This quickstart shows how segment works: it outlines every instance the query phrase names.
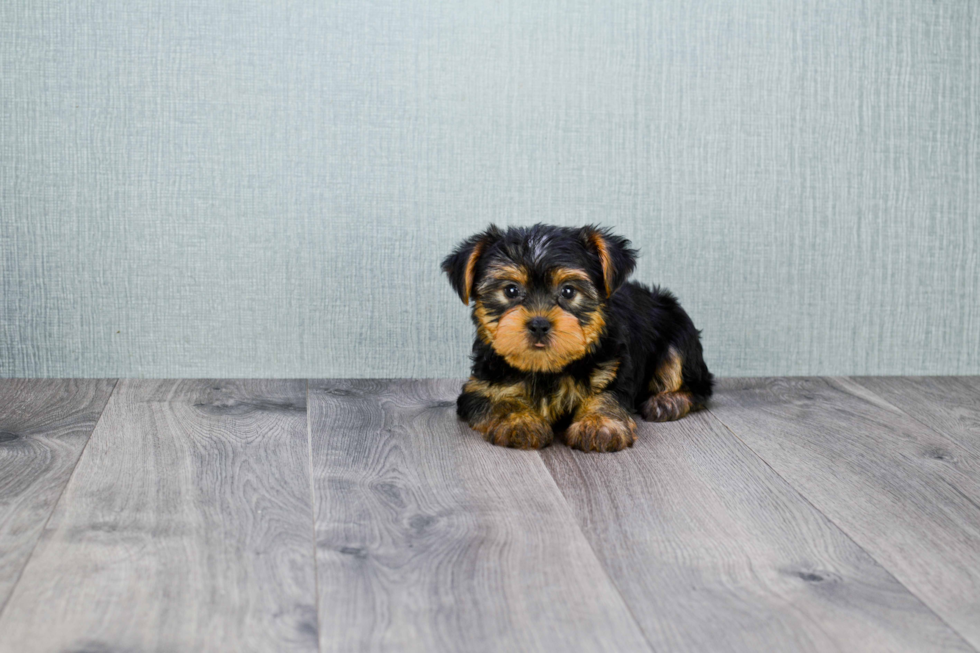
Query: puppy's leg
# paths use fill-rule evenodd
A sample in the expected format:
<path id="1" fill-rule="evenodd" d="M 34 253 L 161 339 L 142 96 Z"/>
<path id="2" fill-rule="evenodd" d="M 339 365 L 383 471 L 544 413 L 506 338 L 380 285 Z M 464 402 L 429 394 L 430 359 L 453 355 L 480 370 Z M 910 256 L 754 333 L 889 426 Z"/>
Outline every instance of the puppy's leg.
<path id="1" fill-rule="evenodd" d="M 684 360 L 675 348 L 671 348 L 661 365 L 656 369 L 649 383 L 649 389 L 652 394 L 640 407 L 640 412 L 645 420 L 659 422 L 676 420 L 703 406 L 705 400 L 690 391 L 685 382 Z"/>
<path id="2" fill-rule="evenodd" d="M 564 439 L 568 446 L 586 451 L 608 452 L 621 450 L 632 445 L 636 440 L 636 424 L 630 413 L 613 394 L 605 392 L 601 392 L 590 396 L 583 400 L 573 415 L 572 422 L 565 433 Z"/>
<path id="3" fill-rule="evenodd" d="M 485 439 L 495 445 L 524 449 L 539 449 L 552 443 L 553 433 L 550 423 L 530 405 L 523 384 L 509 385 L 493 384 L 472 378 L 467 381 L 457 402 L 457 412 L 473 429 L 482 433 Z"/>

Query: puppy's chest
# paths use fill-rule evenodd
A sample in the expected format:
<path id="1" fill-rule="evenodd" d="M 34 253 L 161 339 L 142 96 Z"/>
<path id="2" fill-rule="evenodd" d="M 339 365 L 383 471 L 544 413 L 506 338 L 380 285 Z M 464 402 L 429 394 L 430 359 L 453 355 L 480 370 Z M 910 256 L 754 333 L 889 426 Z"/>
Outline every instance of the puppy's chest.
<path id="1" fill-rule="evenodd" d="M 584 402 L 603 391 L 614 379 L 619 365 L 618 361 L 610 361 L 595 368 L 587 378 L 576 378 L 570 375 L 563 375 L 553 379 L 548 383 L 531 383 L 525 385 L 525 395 L 527 403 L 547 419 L 554 420 L 573 412 Z"/>
<path id="2" fill-rule="evenodd" d="M 529 406 L 540 414 L 546 419 L 553 421 L 568 413 L 572 413 L 590 393 L 586 385 L 570 376 L 562 376 L 550 383 L 545 384 L 539 383 L 525 385 L 525 400 Z"/>

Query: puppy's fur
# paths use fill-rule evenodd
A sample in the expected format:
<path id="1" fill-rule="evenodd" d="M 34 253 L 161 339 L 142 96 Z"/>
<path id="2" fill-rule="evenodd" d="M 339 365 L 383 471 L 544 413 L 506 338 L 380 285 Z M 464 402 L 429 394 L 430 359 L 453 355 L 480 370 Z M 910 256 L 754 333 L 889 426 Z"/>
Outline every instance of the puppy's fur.
<path id="1" fill-rule="evenodd" d="M 675 420 L 703 406 L 712 393 L 712 377 L 703 360 L 699 333 L 672 293 L 626 280 L 635 267 L 636 253 L 627 240 L 599 227 L 570 228 L 539 225 L 503 230 L 493 226 L 461 243 L 441 264 L 464 304 L 473 300 L 472 318 L 476 326 L 472 372 L 457 402 L 457 414 L 494 444 L 519 448 L 541 448 L 551 443 L 557 429 L 569 446 L 588 451 L 616 451 L 632 445 L 636 438 L 635 410 L 649 421 Z"/>

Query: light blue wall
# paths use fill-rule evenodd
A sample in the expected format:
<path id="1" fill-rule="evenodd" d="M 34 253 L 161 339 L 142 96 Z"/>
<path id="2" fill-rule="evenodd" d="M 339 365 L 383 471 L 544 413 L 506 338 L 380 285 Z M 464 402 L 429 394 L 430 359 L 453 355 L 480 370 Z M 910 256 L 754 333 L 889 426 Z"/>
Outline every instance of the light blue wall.
<path id="1" fill-rule="evenodd" d="M 972 1 L 840 0 L 578 2 L 237 2 L 227 3 L 4 0 L 0 13 L 0 376 L 463 376 L 471 335 L 467 313 L 438 271 L 438 262 L 458 240 L 494 220 L 500 224 L 601 222 L 630 237 L 644 252 L 636 276 L 674 289 L 704 332 L 707 361 L 718 374 L 980 373 L 980 3 Z"/>

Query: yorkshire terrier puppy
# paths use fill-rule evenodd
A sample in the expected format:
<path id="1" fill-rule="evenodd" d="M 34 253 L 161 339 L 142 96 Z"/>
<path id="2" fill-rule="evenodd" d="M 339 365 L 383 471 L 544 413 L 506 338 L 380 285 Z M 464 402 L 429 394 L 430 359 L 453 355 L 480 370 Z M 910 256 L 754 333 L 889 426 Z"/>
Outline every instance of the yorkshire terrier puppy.
<path id="1" fill-rule="evenodd" d="M 705 405 L 712 392 L 713 378 L 703 360 L 699 332 L 671 292 L 625 281 L 634 269 L 637 253 L 627 240 L 598 227 L 571 228 L 539 225 L 503 230 L 493 226 L 461 243 L 441 266 L 465 305 L 473 299 L 472 318 L 476 326 L 472 371 L 457 402 L 457 414 L 493 444 L 533 450 L 551 444 L 555 431 L 563 432 L 566 445 L 586 451 L 618 451 L 635 443 L 637 427 L 632 415 L 637 411 L 648 421 L 675 420 Z"/>

